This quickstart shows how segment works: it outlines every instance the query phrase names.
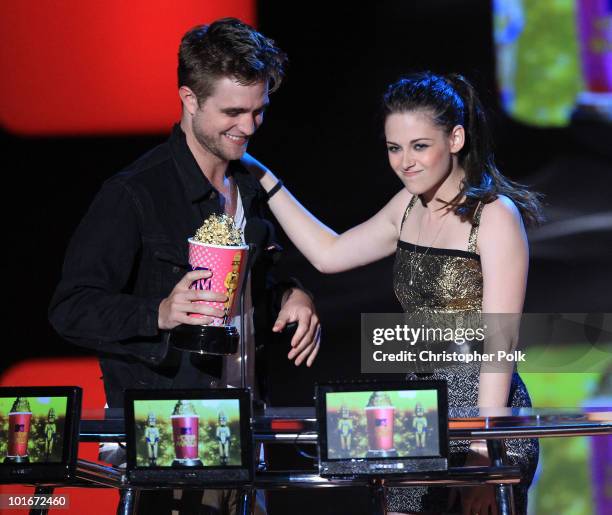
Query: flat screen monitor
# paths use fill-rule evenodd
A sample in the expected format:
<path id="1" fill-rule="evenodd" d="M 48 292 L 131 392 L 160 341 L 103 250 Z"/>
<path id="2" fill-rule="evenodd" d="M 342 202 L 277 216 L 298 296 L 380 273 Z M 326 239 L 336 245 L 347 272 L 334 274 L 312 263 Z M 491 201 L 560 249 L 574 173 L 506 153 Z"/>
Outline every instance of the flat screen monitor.
<path id="1" fill-rule="evenodd" d="M 74 477 L 77 459 L 82 390 L 77 387 L 1 387 L 0 392 L 0 483 L 60 483 Z"/>
<path id="2" fill-rule="evenodd" d="M 240 389 L 199 390 L 127 390 L 125 401 L 125 423 L 127 439 L 127 472 L 129 481 L 134 484 L 213 485 L 234 485 L 253 481 L 253 467 L 252 439 L 250 424 L 251 402 L 249 390 Z"/>
<path id="3" fill-rule="evenodd" d="M 319 384 L 316 391 L 317 415 L 319 426 L 319 463 L 321 477 L 383 476 L 440 471 L 448 469 L 448 420 L 447 385 L 445 381 L 415 380 L 402 382 L 371 382 Z"/>

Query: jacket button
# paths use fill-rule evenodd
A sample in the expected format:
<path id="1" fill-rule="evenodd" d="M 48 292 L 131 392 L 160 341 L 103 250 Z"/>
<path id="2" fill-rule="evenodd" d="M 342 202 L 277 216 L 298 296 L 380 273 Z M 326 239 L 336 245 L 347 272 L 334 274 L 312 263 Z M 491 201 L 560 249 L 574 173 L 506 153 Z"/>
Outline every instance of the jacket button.
<path id="1" fill-rule="evenodd" d="M 172 271 L 174 274 L 178 274 L 180 272 L 180 268 L 177 266 L 173 266 Z"/>

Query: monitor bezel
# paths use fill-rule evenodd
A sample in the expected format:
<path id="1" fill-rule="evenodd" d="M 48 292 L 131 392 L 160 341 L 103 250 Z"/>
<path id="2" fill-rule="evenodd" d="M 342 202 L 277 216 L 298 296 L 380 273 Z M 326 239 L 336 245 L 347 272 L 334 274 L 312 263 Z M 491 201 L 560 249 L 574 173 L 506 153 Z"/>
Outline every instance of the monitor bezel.
<path id="1" fill-rule="evenodd" d="M 66 397 L 67 401 L 64 431 L 64 438 L 61 462 L 41 463 L 3 463 L 4 457 L 0 461 L 0 483 L 5 484 L 51 484 L 64 482 L 74 478 L 77 464 L 82 396 L 82 388 L 75 386 L 51 386 L 17 387 L 7 386 L 9 387 L 0 387 L 0 397 L 4 398 L 19 397 Z"/>
<path id="2" fill-rule="evenodd" d="M 167 473 L 170 482 L 173 482 L 173 478 L 183 472 L 186 474 L 197 473 L 198 477 L 206 481 L 206 473 L 211 472 L 210 483 L 224 482 L 219 477 L 219 472 L 245 471 L 248 475 L 248 481 L 252 481 L 254 464 L 253 448 L 251 426 L 251 394 L 249 389 L 227 388 L 222 389 L 138 390 L 134 389 L 125 391 L 124 406 L 124 412 L 126 439 L 126 471 L 141 478 L 143 472 L 160 476 Z M 203 400 L 234 399 L 239 401 L 241 457 L 242 465 L 209 466 L 179 469 L 168 466 L 160 466 L 154 467 L 137 465 L 135 442 L 135 426 L 134 401 L 177 400 L 177 399 L 192 400 Z M 176 484 L 181 484 L 182 480 L 177 480 Z"/>
<path id="3" fill-rule="evenodd" d="M 403 382 L 397 381 L 374 381 L 342 382 L 329 382 L 317 384 L 315 397 L 317 418 L 319 427 L 318 436 L 319 463 L 346 463 L 358 461 L 377 461 L 420 460 L 425 461 L 434 458 L 447 459 L 449 450 L 448 423 L 448 392 L 446 380 L 412 380 Z M 365 457 L 343 458 L 329 458 L 328 454 L 327 429 L 327 416 L 326 393 L 332 393 L 374 391 L 401 391 L 417 390 L 436 390 L 438 395 L 438 454 L 432 455 L 397 457 L 385 457 L 369 458 Z"/>

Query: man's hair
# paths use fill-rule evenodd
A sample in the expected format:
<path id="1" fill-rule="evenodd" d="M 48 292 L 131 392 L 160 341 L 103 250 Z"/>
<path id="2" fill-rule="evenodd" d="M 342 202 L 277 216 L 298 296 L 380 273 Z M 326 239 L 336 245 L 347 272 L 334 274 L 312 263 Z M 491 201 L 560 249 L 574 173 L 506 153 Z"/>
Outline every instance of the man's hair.
<path id="1" fill-rule="evenodd" d="M 259 82 L 266 82 L 273 93 L 280 85 L 284 74 L 284 66 L 287 60 L 286 56 L 271 39 L 266 38 L 256 30 L 235 18 L 223 18 L 209 25 L 200 25 L 193 28 L 184 35 L 179 48 L 178 63 L 178 86 L 188 86 L 195 94 L 200 104 L 213 92 L 215 80 L 224 77 L 233 77 L 242 85 L 250 85 Z"/>

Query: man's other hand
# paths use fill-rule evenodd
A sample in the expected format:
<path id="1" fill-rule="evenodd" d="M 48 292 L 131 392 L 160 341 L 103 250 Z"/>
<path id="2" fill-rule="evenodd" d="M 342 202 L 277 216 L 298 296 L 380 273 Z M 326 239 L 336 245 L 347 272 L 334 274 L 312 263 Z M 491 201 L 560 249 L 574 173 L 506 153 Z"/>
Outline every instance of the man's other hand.
<path id="1" fill-rule="evenodd" d="M 291 341 L 291 350 L 288 354 L 288 359 L 295 360 L 295 365 L 299 366 L 305 359 L 307 367 L 311 366 L 319 350 L 321 331 L 319 319 L 313 301 L 307 293 L 297 288 L 293 288 L 284 294 L 281 309 L 272 330 L 279 333 L 290 323 L 297 322 L 298 326 Z"/>

